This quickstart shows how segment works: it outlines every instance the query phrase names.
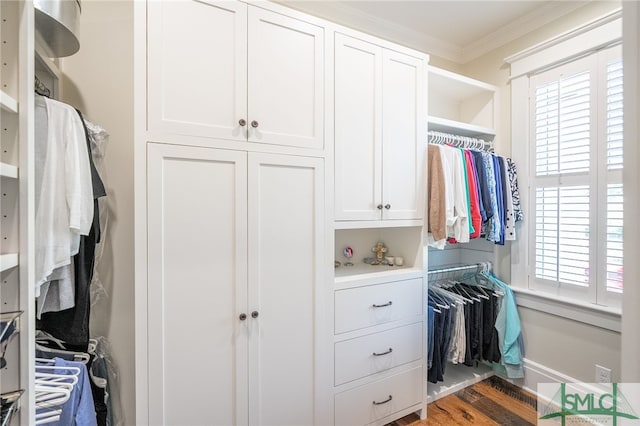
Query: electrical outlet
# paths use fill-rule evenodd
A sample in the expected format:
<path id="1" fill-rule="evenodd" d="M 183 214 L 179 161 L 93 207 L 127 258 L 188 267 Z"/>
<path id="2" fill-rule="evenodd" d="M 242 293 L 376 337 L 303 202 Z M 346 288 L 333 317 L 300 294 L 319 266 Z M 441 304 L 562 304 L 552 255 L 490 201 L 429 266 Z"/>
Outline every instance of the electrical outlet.
<path id="1" fill-rule="evenodd" d="M 611 369 L 595 364 L 595 379 L 596 383 L 611 383 L 612 379 L 612 376 Z"/>

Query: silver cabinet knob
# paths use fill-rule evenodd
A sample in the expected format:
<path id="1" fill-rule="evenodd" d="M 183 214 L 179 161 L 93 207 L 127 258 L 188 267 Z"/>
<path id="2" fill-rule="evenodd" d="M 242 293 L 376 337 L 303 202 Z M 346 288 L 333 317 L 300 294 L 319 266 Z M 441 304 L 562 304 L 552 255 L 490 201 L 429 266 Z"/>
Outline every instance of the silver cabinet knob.
<path id="1" fill-rule="evenodd" d="M 384 205 L 381 204 L 377 205 L 377 209 L 382 210 L 383 206 Z"/>
<path id="2" fill-rule="evenodd" d="M 256 319 L 259 315 L 258 311 L 254 311 L 251 313 L 251 317 L 255 319 L 255 317 Z"/>
<path id="3" fill-rule="evenodd" d="M 247 124 L 246 120 L 244 119 L 240 119 L 239 121 L 239 125 L 243 127 Z"/>
<path id="4" fill-rule="evenodd" d="M 251 123 L 251 125 L 253 128 L 257 128 L 259 125 L 259 123 L 255 120 L 254 119 Z"/>
<path id="5" fill-rule="evenodd" d="M 239 318 L 242 322 L 243 321 L 247 319 L 247 315 L 245 313 L 241 313 L 239 316 Z"/>
<path id="6" fill-rule="evenodd" d="M 383 207 L 388 210 L 391 208 L 391 205 L 389 204 L 387 204 Z"/>

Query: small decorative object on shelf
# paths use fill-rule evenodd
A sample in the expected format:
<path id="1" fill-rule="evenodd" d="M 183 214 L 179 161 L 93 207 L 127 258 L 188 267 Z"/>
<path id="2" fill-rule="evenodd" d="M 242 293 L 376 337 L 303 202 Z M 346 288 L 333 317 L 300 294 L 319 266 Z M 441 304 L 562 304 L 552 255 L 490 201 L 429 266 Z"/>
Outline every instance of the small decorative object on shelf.
<path id="1" fill-rule="evenodd" d="M 387 247 L 384 246 L 384 243 L 380 242 L 378 242 L 375 247 L 372 248 L 371 251 L 376 253 L 376 261 L 372 264 L 374 265 L 378 265 L 383 264 L 384 260 L 384 254 L 388 251 Z"/>
<path id="2" fill-rule="evenodd" d="M 347 260 L 344 264 L 344 266 L 351 266 L 355 265 L 349 260 L 353 257 L 354 252 L 352 248 L 348 246 L 343 249 L 343 256 L 348 259 Z"/>

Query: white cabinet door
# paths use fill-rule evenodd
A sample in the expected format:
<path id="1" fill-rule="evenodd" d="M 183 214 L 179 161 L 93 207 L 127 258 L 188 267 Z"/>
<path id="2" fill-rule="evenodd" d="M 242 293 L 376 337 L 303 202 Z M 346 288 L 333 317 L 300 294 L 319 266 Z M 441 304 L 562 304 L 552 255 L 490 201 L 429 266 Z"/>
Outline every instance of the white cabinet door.
<path id="1" fill-rule="evenodd" d="M 378 206 L 382 206 L 382 172 L 382 49 L 378 46 L 336 33 L 335 44 L 335 220 L 374 220 L 382 218 Z"/>
<path id="2" fill-rule="evenodd" d="M 305 148 L 322 149 L 324 138 L 323 126 L 324 90 L 324 30 L 320 27 L 256 7 L 249 7 L 248 97 L 249 141 Z"/>
<path id="3" fill-rule="evenodd" d="M 424 186 L 421 182 L 424 178 L 423 171 L 426 158 L 426 93 L 425 82 L 426 78 L 424 62 L 420 59 L 385 49 L 383 56 L 383 98 L 382 115 L 383 148 L 382 197 L 384 206 L 382 219 L 421 219 L 423 215 L 423 198 Z"/>
<path id="4" fill-rule="evenodd" d="M 323 159 L 249 153 L 249 312 L 256 311 L 260 316 L 250 319 L 250 425 L 308 425 L 325 423 L 321 416 L 326 415 L 320 401 L 325 390 L 322 384 L 328 378 L 327 389 L 331 389 L 330 376 L 324 368 L 327 351 L 318 342 L 318 337 L 327 334 L 325 317 L 320 309 L 326 285 L 323 277 L 326 263 L 324 233 Z"/>
<path id="5" fill-rule="evenodd" d="M 246 311 L 247 299 L 247 189 L 246 153 L 180 146 L 148 144 L 148 321 L 148 389 L 149 425 L 235 425 L 248 423 L 247 352 L 247 321 L 240 321 L 238 315 Z"/>
<path id="6" fill-rule="evenodd" d="M 171 134 L 242 140 L 247 139 L 247 126 L 241 126 L 238 120 L 247 118 L 247 5 L 241 2 L 227 1 L 206 2 L 189 0 L 185 1 L 148 2 L 148 126 L 150 131 Z"/>

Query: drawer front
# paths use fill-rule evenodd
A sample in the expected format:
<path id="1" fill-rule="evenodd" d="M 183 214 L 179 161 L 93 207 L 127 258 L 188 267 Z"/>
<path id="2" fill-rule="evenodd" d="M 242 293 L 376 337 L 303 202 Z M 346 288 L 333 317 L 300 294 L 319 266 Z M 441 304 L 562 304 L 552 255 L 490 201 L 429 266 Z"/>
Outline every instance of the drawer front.
<path id="1" fill-rule="evenodd" d="M 422 358 L 422 336 L 423 324 L 420 322 L 390 330 L 335 343 L 335 382 L 336 386 Z"/>
<path id="2" fill-rule="evenodd" d="M 338 334 L 363 328 L 421 315 L 423 311 L 422 278 L 406 280 L 335 291 L 335 333 Z"/>
<path id="3" fill-rule="evenodd" d="M 340 393 L 335 396 L 335 425 L 365 425 L 421 402 L 422 398 L 422 385 L 423 375 L 422 368 L 420 366 L 388 378 Z"/>

